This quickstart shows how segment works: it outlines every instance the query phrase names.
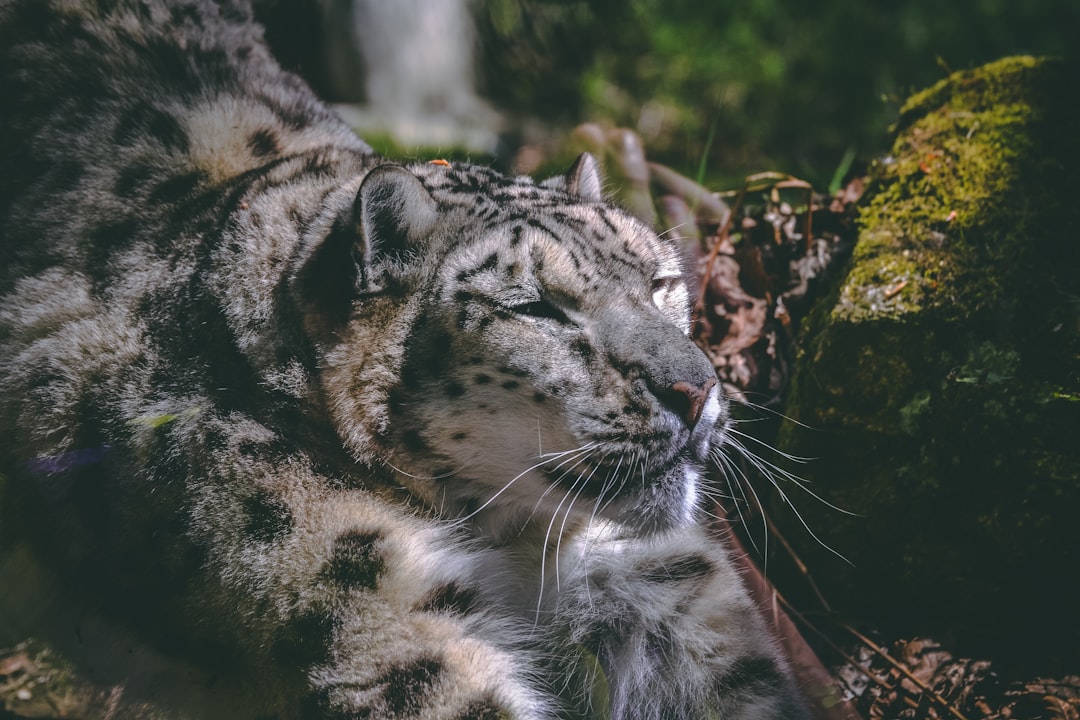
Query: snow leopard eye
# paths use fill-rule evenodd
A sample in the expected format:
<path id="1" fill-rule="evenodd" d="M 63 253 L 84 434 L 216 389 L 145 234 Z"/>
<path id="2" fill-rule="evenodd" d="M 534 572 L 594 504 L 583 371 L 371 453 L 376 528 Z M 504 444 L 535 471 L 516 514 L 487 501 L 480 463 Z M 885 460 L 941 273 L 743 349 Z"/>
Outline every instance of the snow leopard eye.
<path id="1" fill-rule="evenodd" d="M 566 325 L 571 324 L 569 317 L 561 310 L 550 302 L 542 299 L 540 300 L 514 305 L 509 308 L 510 311 L 518 315 L 536 318 L 545 318 Z"/>

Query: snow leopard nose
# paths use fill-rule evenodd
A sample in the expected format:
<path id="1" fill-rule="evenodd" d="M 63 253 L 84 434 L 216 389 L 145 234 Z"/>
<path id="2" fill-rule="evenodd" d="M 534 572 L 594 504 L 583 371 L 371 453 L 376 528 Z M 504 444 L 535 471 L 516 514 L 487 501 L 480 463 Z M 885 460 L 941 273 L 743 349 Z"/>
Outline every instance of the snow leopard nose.
<path id="1" fill-rule="evenodd" d="M 700 384 L 683 381 L 674 382 L 661 397 L 661 401 L 680 416 L 689 428 L 694 428 L 701 416 L 711 390 L 716 384 L 716 377 L 710 377 Z"/>

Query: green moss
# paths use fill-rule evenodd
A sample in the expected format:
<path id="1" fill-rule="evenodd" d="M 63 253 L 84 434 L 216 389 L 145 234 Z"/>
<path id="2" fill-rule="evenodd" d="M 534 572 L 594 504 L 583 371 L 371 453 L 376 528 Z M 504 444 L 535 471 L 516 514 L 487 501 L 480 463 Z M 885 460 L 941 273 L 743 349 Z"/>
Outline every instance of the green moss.
<path id="1" fill-rule="evenodd" d="M 870 603 L 880 624 L 905 632 L 949 634 L 971 644 L 970 651 L 1080 661 L 1080 626 L 1062 634 L 1049 626 L 1080 605 L 1080 587 L 1049 594 L 1029 592 L 1034 581 L 1080 565 L 1080 451 L 1075 434 L 1080 425 L 1080 244 L 1073 239 L 1080 222 L 1080 205 L 1071 198 L 1080 184 L 1080 138 L 1068 100 L 1079 90 L 1076 70 L 1062 61 L 1013 58 L 952 75 L 903 105 L 891 154 L 876 166 L 860 218 L 860 236 L 846 277 L 809 318 L 786 412 L 814 430 L 791 423 L 781 429 L 780 448 L 797 455 L 822 458 L 804 473 L 836 504 L 858 514 L 853 518 L 808 505 L 801 508 L 817 534 L 856 563 L 856 570 L 830 562 L 796 526 L 790 530 L 808 556 L 822 559 L 813 575 L 843 610 L 864 617 Z M 1002 631 L 1000 617 L 1017 618 Z"/>
<path id="2" fill-rule="evenodd" d="M 988 265 L 998 265 L 1017 255 L 1026 239 L 1024 217 L 1017 218 L 1014 205 L 1025 160 L 1033 154 L 1035 141 L 1028 133 L 1041 114 L 1031 103 L 1044 89 L 1047 62 L 1029 58 L 1011 58 L 971 71 L 957 74 L 912 97 L 901 110 L 900 133 L 889 157 L 879 165 L 873 196 L 860 215 L 861 237 L 837 313 L 840 320 L 876 315 L 902 316 L 927 310 L 950 313 L 999 302 L 1004 289 L 997 273 L 987 272 Z M 1012 228 L 1009 233 L 994 231 L 1000 225 Z"/>
<path id="3" fill-rule="evenodd" d="M 921 420 L 927 416 L 931 408 L 931 394 L 927 391 L 921 391 L 916 393 L 909 403 L 900 409 L 900 427 L 910 435 L 917 435 L 920 430 Z"/>

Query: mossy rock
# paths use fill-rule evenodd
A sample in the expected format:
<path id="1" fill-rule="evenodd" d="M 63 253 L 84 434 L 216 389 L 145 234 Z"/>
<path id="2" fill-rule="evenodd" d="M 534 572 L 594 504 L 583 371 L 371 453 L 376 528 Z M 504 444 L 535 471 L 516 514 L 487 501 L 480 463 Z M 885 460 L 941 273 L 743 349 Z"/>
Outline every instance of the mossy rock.
<path id="1" fill-rule="evenodd" d="M 798 469 L 829 501 L 857 515 L 842 515 L 808 498 L 797 503 L 816 535 L 854 563 L 847 566 L 816 544 L 789 514 L 777 519 L 805 554 L 815 580 L 842 614 L 892 633 L 927 634 L 956 642 L 956 650 L 1051 670 L 1080 663 L 1080 236 L 1080 121 L 1074 111 L 1080 75 L 1065 61 L 1017 57 L 953 75 L 913 97 L 902 108 L 892 152 L 874 170 L 860 218 L 860 235 L 845 280 L 809 317 L 786 412 L 808 428 L 789 422 L 781 429 L 780 449 L 816 460 Z"/>

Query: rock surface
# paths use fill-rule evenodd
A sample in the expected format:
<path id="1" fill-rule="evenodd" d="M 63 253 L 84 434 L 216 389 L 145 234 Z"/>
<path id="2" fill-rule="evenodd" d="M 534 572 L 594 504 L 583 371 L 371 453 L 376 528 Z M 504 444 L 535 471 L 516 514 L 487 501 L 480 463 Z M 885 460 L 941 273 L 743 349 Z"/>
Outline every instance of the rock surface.
<path id="1" fill-rule="evenodd" d="M 816 535 L 854 563 L 847 565 L 816 544 L 789 511 L 772 513 L 789 539 L 797 543 L 815 581 L 841 614 L 894 633 L 927 634 L 954 642 L 958 651 L 1047 672 L 1075 671 L 1080 655 L 1080 323 L 1080 125 L 1072 105 L 1080 89 L 1080 74 L 1065 62 L 1018 57 L 955 74 L 911 98 L 902 109 L 892 153 L 875 167 L 860 217 L 859 238 L 846 276 L 832 296 L 818 304 L 802 328 L 803 345 L 785 411 L 795 421 L 782 427 L 779 443 L 783 451 L 817 459 L 797 469 L 826 499 L 857 515 L 843 515 L 805 496 L 797 505 Z"/>

